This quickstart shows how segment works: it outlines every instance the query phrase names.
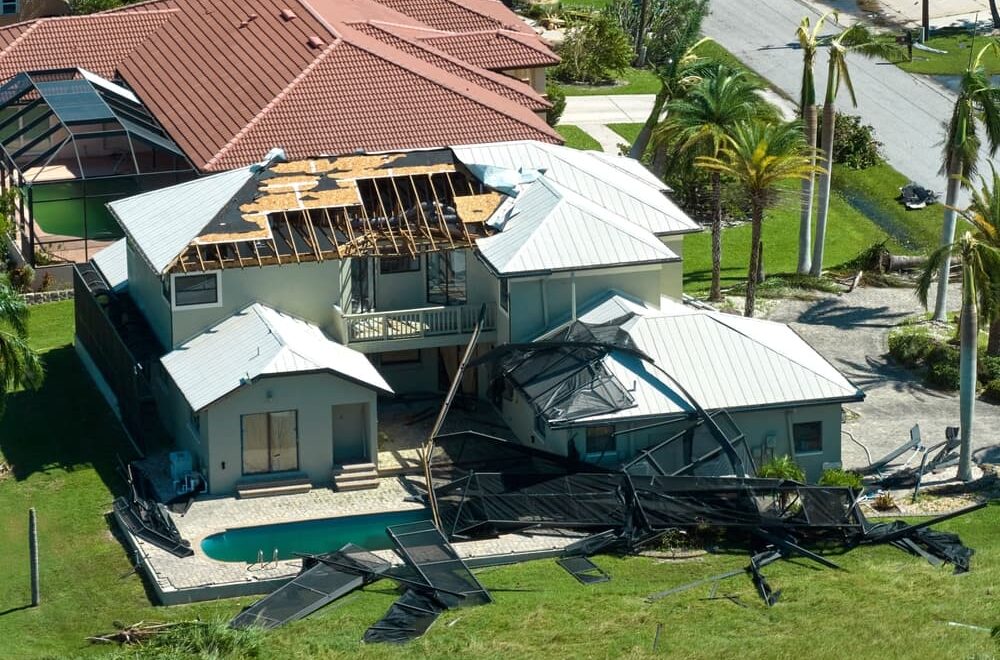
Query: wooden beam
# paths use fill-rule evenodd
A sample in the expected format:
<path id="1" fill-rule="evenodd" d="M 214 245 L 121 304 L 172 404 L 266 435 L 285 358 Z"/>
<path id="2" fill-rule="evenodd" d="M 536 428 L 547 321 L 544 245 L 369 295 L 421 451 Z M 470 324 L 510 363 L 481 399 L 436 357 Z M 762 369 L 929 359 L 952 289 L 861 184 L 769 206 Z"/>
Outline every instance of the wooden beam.
<path id="1" fill-rule="evenodd" d="M 258 266 L 263 267 L 263 262 L 257 246 L 257 241 L 253 241 L 251 242 L 253 250 Z"/>
<path id="2" fill-rule="evenodd" d="M 306 228 L 312 241 L 314 251 L 319 261 L 323 261 L 324 259 L 315 229 L 311 217 L 311 213 L 309 209 L 304 209 L 303 214 Z"/>
<path id="3" fill-rule="evenodd" d="M 222 255 L 221 249 L 221 245 L 218 243 L 216 243 L 215 246 L 220 269 L 224 269 L 225 267 L 224 259 Z"/>
<path id="4" fill-rule="evenodd" d="M 337 253 L 338 258 L 343 256 L 341 250 L 340 244 L 336 235 L 336 229 L 333 224 L 331 216 L 327 207 L 323 209 L 330 232 L 330 239 Z"/>
<path id="5" fill-rule="evenodd" d="M 423 209 L 423 202 L 420 198 L 420 195 L 415 182 L 415 179 L 412 175 L 408 177 L 410 181 L 412 189 L 417 200 L 417 204 L 419 212 L 424 221 L 425 226 L 431 231 L 429 221 Z M 455 244 L 445 222 L 442 214 L 438 211 L 437 215 L 438 227 L 448 240 L 450 247 L 454 250 Z"/>
<path id="6" fill-rule="evenodd" d="M 400 254 L 400 249 L 395 237 L 395 233 L 392 228 L 392 224 L 390 216 L 386 211 L 376 181 L 372 180 L 371 182 L 382 216 L 385 220 L 388 233 L 394 249 L 397 254 Z"/>
<path id="7" fill-rule="evenodd" d="M 286 212 L 282 210 L 282 214 L 288 234 L 288 241 L 294 255 L 296 263 L 300 263 L 299 254 L 296 248 L 289 221 Z"/>
<path id="8" fill-rule="evenodd" d="M 201 253 L 199 245 L 197 243 L 193 244 L 199 265 L 201 271 L 207 270 Z"/>

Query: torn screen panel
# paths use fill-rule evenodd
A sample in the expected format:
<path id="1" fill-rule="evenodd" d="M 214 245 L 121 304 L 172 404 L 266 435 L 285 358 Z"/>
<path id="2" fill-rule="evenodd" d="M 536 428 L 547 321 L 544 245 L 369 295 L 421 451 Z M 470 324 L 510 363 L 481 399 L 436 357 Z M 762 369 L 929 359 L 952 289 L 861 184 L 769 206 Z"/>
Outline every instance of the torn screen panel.
<path id="1" fill-rule="evenodd" d="M 449 608 L 462 606 L 486 604 L 493 601 L 488 593 L 471 572 L 448 541 L 430 520 L 388 527 L 387 531 L 405 562 L 417 572 L 435 593 L 436 598 Z"/>
<path id="2" fill-rule="evenodd" d="M 366 630 L 362 641 L 368 643 L 406 643 L 423 635 L 446 608 L 443 604 L 431 594 L 408 589 L 391 606 L 382 618 Z"/>
<path id="3" fill-rule="evenodd" d="M 587 585 L 610 581 L 610 576 L 587 557 L 568 557 L 566 558 L 558 559 L 556 563 L 583 584 Z"/>

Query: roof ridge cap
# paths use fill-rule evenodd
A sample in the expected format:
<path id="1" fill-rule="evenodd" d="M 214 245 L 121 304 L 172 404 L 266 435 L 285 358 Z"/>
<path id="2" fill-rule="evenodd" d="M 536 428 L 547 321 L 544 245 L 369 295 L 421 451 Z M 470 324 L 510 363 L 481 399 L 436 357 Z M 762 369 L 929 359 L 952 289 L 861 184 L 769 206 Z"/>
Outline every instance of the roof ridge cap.
<path id="1" fill-rule="evenodd" d="M 27 28 L 2 50 L 0 50 L 0 57 L 2 57 L 13 49 L 23 41 L 45 21 L 51 20 L 47 18 L 40 18 L 31 23 Z"/>
<path id="2" fill-rule="evenodd" d="M 475 14 L 503 27 L 505 25 L 498 19 L 454 0 L 442 0 L 462 10 Z"/>
<path id="3" fill-rule="evenodd" d="M 165 4 L 171 0 L 143 0 L 145 1 L 136 2 L 106 9 L 86 16 L 96 16 L 112 14 L 142 13 L 134 11 L 137 8 L 160 3 Z M 151 11 L 181 11 L 176 7 L 168 7 L 162 10 L 148 10 Z M 74 15 L 78 17 L 81 15 Z"/>
<path id="4" fill-rule="evenodd" d="M 460 34 L 452 31 L 442 30 L 428 26 L 417 26 L 376 19 L 370 19 L 351 22 L 346 24 L 350 25 L 366 23 L 376 26 L 382 25 L 386 25 L 424 32 L 429 32 L 436 33 L 440 36 L 448 36 Z M 435 37 L 427 37 L 430 38 L 437 38 Z"/>
<path id="5" fill-rule="evenodd" d="M 653 232 L 638 225 L 624 216 L 612 210 L 604 208 L 589 198 L 567 187 L 562 186 L 555 181 L 548 181 L 544 174 L 537 180 L 549 182 L 558 192 L 562 193 L 562 198 L 566 203 L 583 211 L 600 223 L 619 229 L 636 239 L 666 247 Z M 596 213 L 594 207 L 601 209 L 607 213 L 600 214 Z M 624 222 L 612 222 L 610 218 L 616 218 Z"/>
<path id="6" fill-rule="evenodd" d="M 525 97 L 544 102 L 547 107 L 551 107 L 551 103 L 529 85 L 523 84 L 510 77 L 474 65 L 435 47 L 424 40 L 412 39 L 383 28 L 373 22 L 360 21 L 359 24 L 367 23 L 376 29 L 422 50 L 447 60 L 480 77 L 496 82 Z"/>
<path id="7" fill-rule="evenodd" d="M 225 156 L 230 151 L 283 100 L 334 50 L 341 44 L 346 42 L 338 33 L 335 40 L 320 53 L 290 82 L 266 105 L 231 139 L 204 164 L 203 169 L 208 170 Z"/>

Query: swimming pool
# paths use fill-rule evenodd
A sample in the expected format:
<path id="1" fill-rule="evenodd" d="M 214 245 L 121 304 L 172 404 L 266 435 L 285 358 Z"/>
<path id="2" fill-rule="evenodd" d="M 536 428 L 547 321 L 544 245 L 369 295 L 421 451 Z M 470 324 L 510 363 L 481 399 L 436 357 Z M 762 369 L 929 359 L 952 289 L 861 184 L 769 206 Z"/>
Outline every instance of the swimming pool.
<path id="1" fill-rule="evenodd" d="M 265 560 L 270 560 L 276 548 L 280 559 L 294 559 L 296 553 L 322 553 L 335 551 L 347 543 L 354 543 L 370 550 L 388 549 L 393 546 L 384 529 L 389 526 L 431 519 L 430 511 L 426 508 L 398 511 L 230 529 L 205 538 L 201 544 L 202 551 L 210 558 L 221 561 L 251 563 L 257 561 L 259 551 L 263 552 Z"/>

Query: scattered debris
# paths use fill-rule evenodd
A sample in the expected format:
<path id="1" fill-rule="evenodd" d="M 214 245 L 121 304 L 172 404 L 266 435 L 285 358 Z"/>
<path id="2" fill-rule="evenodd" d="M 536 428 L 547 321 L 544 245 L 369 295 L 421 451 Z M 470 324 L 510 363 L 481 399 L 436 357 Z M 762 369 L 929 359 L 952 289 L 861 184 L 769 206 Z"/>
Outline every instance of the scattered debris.
<path id="1" fill-rule="evenodd" d="M 900 188 L 900 194 L 897 199 L 902 202 L 908 210 L 915 210 L 924 208 L 929 205 L 935 204 L 938 200 L 938 193 L 929 189 L 923 187 L 911 181 L 906 185 Z"/>
<path id="2" fill-rule="evenodd" d="M 87 637 L 87 640 L 93 643 L 116 643 L 122 645 L 132 645 L 144 642 L 156 635 L 164 633 L 173 628 L 184 625 L 190 625 L 200 623 L 196 621 L 164 623 L 141 621 L 132 625 L 126 626 L 118 622 L 113 623 L 119 630 L 109 633 Z"/>
<path id="3" fill-rule="evenodd" d="M 1 480 L 13 474 L 13 470 L 10 464 L 5 461 L 0 460 L 0 480 Z"/>

